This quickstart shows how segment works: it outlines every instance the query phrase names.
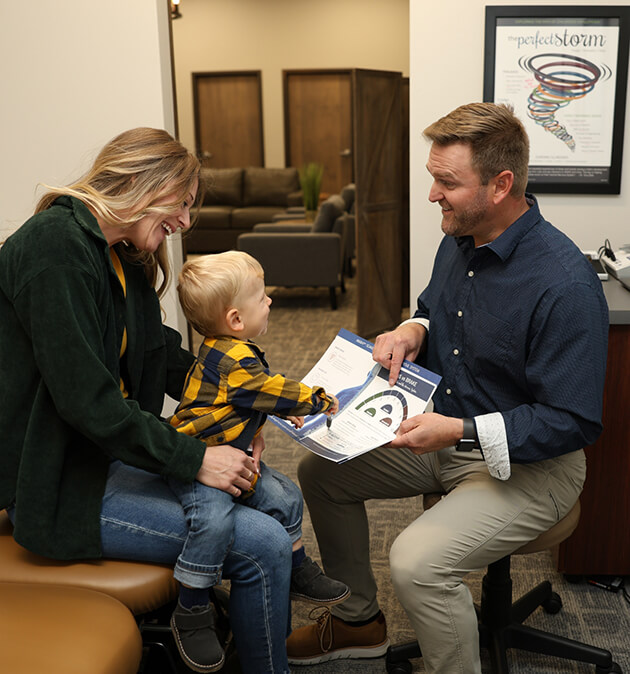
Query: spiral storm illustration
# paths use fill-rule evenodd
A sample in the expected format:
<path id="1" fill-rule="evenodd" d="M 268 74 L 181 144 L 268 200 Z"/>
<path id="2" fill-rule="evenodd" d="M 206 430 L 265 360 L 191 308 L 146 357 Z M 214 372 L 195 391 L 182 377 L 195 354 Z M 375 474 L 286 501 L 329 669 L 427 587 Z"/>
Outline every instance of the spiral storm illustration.
<path id="1" fill-rule="evenodd" d="M 537 123 L 567 145 L 570 150 L 574 152 L 576 147 L 575 139 L 563 124 L 556 119 L 556 112 L 572 102 L 583 98 L 590 93 L 598 82 L 610 78 L 611 72 L 607 65 L 599 66 L 583 58 L 568 54 L 554 53 L 545 53 L 519 59 L 519 64 L 522 69 L 531 73 L 538 83 L 528 97 L 528 116 Z"/>

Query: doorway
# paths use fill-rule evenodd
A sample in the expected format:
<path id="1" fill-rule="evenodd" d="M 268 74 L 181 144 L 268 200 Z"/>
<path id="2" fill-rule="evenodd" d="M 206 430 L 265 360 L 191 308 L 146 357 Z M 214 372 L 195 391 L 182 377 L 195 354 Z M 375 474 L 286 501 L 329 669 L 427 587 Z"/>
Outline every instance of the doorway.
<path id="1" fill-rule="evenodd" d="M 235 3 L 225 0 L 209 3 L 204 0 L 184 0 L 183 19 L 173 22 L 178 96 L 184 102 L 178 106 L 183 141 L 190 146 L 194 137 L 194 117 L 191 113 L 192 96 L 190 91 L 191 73 L 196 70 L 260 68 L 262 85 L 262 110 L 264 134 L 264 157 L 261 165 L 270 167 L 299 166 L 310 160 L 317 161 L 319 150 L 325 139 L 312 142 L 311 123 L 306 120 L 311 104 L 305 92 L 291 86 L 291 100 L 298 98 L 302 115 L 299 122 L 291 122 L 302 129 L 301 146 L 284 139 L 292 134 L 286 133 L 285 100 L 285 71 L 296 74 L 333 70 L 345 77 L 345 85 L 336 85 L 339 91 L 331 93 L 332 85 L 327 82 L 330 100 L 337 96 L 348 101 L 348 74 L 354 64 L 365 64 L 376 69 L 384 66 L 405 74 L 409 66 L 409 0 L 393 0 L 387 3 L 363 3 L 358 0 L 346 0 L 342 3 L 326 3 L 315 6 L 271 0 L 267 3 Z M 346 131 L 338 131 L 333 145 L 336 161 L 326 173 L 322 192 L 335 195 L 343 185 L 358 180 L 354 164 L 357 140 L 346 129 L 353 129 L 355 110 L 350 96 L 349 112 L 343 117 Z M 408 279 L 408 261 L 398 260 L 396 266 Z M 373 210 L 371 228 L 380 234 L 377 212 Z M 404 241 L 398 257 L 409 245 Z M 402 288 L 408 288 L 408 280 L 402 280 Z"/>
<path id="2" fill-rule="evenodd" d="M 352 81 L 351 70 L 284 70 L 283 75 L 284 95 L 285 155 L 286 166 L 300 167 L 315 161 L 323 166 L 322 192 L 329 194 L 339 193 L 343 187 L 354 180 L 353 146 Z"/>
<path id="3" fill-rule="evenodd" d="M 224 168 L 254 166 L 264 166 L 261 71 L 246 71 L 244 72 L 215 72 L 193 73 L 193 93 L 194 103 L 196 152 L 205 167 L 214 168 Z"/>

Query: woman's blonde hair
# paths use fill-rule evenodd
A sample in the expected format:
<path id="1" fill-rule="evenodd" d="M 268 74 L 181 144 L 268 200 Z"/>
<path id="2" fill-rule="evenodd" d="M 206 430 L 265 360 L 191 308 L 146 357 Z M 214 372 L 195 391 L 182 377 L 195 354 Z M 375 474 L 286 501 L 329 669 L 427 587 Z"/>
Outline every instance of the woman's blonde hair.
<path id="1" fill-rule="evenodd" d="M 258 261 L 247 253 L 240 251 L 228 251 L 223 253 L 206 255 L 188 260 L 184 265 L 179 275 L 177 290 L 182 308 L 186 318 L 193 328 L 204 337 L 217 335 L 222 321 L 229 309 L 233 307 L 235 301 L 247 280 L 253 276 L 264 279 L 264 271 Z"/>
<path id="2" fill-rule="evenodd" d="M 123 132 L 107 144 L 98 154 L 91 169 L 75 183 L 64 187 L 48 187 L 49 191 L 41 198 L 36 208 L 36 213 L 48 209 L 58 197 L 64 195 L 76 197 L 93 210 L 102 221 L 112 226 L 128 227 L 149 214 L 169 215 L 179 209 L 200 176 L 200 163 L 196 157 L 164 130 L 141 127 Z M 170 271 L 166 246 L 164 241 L 153 254 L 138 250 L 131 245 L 125 247 L 123 253 L 126 257 L 143 265 L 150 283 L 155 286 L 162 271 L 162 280 L 157 294 L 161 296 L 169 283 Z M 155 206 L 155 202 L 165 196 L 173 196 L 172 204 Z M 195 202 L 201 203 L 201 185 Z"/>

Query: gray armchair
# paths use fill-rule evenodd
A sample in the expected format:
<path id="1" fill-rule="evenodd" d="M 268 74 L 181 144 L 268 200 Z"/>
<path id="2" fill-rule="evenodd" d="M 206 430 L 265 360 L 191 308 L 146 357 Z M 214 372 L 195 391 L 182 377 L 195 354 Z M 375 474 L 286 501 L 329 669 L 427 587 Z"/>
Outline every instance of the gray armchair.
<path id="1" fill-rule="evenodd" d="M 338 226 L 340 232 L 344 237 L 344 273 L 347 277 L 352 278 L 353 274 L 352 260 L 354 259 L 356 251 L 355 218 L 355 210 L 356 188 L 354 183 L 350 183 L 343 188 L 340 195 L 344 201 L 345 207 L 345 213 L 341 216 L 345 222 L 341 223 L 335 222 L 334 232 Z"/>
<path id="2" fill-rule="evenodd" d="M 284 227 L 282 231 L 332 231 L 338 233 L 343 239 L 343 275 L 350 279 L 353 275 L 353 267 L 352 262 L 355 256 L 356 245 L 355 240 L 355 206 L 356 188 L 353 182 L 342 188 L 339 196 L 334 195 L 325 201 L 318 212 L 316 220 L 312 225 L 292 223 Z M 303 207 L 288 207 L 284 213 L 274 215 L 272 219 L 273 223 L 283 223 L 304 218 L 305 212 Z M 261 231 L 280 231 L 280 229 L 271 227 L 266 223 L 254 226 Z"/>
<path id="3" fill-rule="evenodd" d="M 332 310 L 337 308 L 336 288 L 343 290 L 344 244 L 349 235 L 347 229 L 350 225 L 343 216 L 345 212 L 345 203 L 339 195 L 333 195 L 323 202 L 313 223 L 294 223 L 282 221 L 255 225 L 251 233 L 242 234 L 238 237 L 237 244 L 238 249 L 249 253 L 259 261 L 265 270 L 265 280 L 268 285 L 287 287 L 308 286 L 325 286 L 329 288 L 331 305 Z"/>

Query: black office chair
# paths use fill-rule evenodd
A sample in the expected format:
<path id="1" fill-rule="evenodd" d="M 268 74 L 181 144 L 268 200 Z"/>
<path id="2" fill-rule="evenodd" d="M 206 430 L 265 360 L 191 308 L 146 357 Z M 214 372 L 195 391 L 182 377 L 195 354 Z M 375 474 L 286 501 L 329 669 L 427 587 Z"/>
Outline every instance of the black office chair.
<path id="1" fill-rule="evenodd" d="M 562 608 L 561 598 L 553 591 L 549 581 L 545 581 L 512 604 L 512 582 L 510 574 L 510 554 L 489 565 L 483 580 L 481 603 L 478 609 L 480 647 L 489 650 L 492 674 L 509 674 L 507 649 L 512 648 L 596 665 L 596 674 L 621 674 L 622 670 L 613 660 L 609 651 L 523 625 L 524 620 L 540 606 L 548 613 L 555 614 Z M 569 513 L 549 530 L 516 551 L 512 554 L 527 554 L 548 549 L 565 540 L 575 529 L 579 520 L 580 507 L 579 500 Z M 417 641 L 389 647 L 386 657 L 386 669 L 389 674 L 409 674 L 412 670 L 410 659 L 422 656 Z M 425 510 L 437 502 L 442 495 L 429 494 L 424 497 Z"/>

